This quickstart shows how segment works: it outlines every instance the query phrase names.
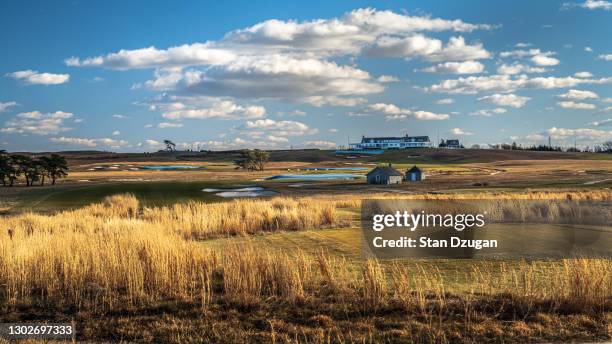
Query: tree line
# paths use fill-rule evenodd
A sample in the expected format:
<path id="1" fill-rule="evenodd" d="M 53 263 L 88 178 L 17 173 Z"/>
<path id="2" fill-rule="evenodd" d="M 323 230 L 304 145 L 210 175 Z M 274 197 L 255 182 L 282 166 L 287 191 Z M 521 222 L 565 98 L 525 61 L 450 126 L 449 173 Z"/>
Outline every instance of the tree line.
<path id="1" fill-rule="evenodd" d="M 562 152 L 583 152 L 606 153 L 612 153 L 612 141 L 605 141 L 601 146 L 587 147 L 581 149 L 574 147 L 564 148 L 560 146 L 538 145 L 525 146 L 518 144 L 515 141 L 511 144 L 504 143 L 500 144 L 488 144 L 489 149 L 512 150 L 537 151 Z M 481 149 L 482 147 L 476 144 L 477 145 L 472 145 L 471 149 Z"/>
<path id="2" fill-rule="evenodd" d="M 69 167 L 65 158 L 58 154 L 52 154 L 49 156 L 43 156 L 36 158 L 30 156 L 18 154 L 9 154 L 4 150 L 0 150 L 0 180 L 4 186 L 13 186 L 18 179 L 23 176 L 27 186 L 31 186 L 39 182 L 41 186 L 44 186 L 46 178 L 50 179 L 52 185 L 55 185 L 57 179 L 67 176 Z"/>

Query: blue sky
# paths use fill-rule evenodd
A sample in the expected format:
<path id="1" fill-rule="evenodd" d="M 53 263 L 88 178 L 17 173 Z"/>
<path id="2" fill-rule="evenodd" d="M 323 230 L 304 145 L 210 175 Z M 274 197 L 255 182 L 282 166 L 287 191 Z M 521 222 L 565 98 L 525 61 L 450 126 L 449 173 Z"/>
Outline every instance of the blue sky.
<path id="1" fill-rule="evenodd" d="M 550 135 L 557 145 L 594 146 L 612 137 L 612 2 L 593 0 L 572 2 L 538 1 L 493 2 L 489 1 L 312 1 L 300 3 L 252 1 L 195 2 L 117 1 L 96 2 L 78 1 L 5 1 L 0 4 L 0 42 L 3 52 L 0 61 L 0 146 L 5 149 L 34 151 L 88 149 L 123 151 L 152 151 L 160 148 L 159 142 L 170 138 L 182 148 L 202 149 L 334 147 L 358 140 L 361 135 L 393 136 L 405 134 L 460 139 L 467 145 L 517 141 L 524 144 L 545 143 Z"/>

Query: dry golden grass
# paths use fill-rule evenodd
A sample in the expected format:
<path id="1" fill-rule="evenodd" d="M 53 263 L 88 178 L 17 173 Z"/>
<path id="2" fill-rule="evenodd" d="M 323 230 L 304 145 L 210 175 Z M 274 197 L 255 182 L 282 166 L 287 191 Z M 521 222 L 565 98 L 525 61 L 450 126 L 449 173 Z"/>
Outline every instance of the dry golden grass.
<path id="1" fill-rule="evenodd" d="M 492 274 L 483 262 L 465 271 L 469 285 L 465 293 L 450 293 L 439 273 L 426 268 L 409 268 L 401 264 L 384 265 L 374 260 L 368 260 L 356 267 L 337 257 L 321 252 L 313 256 L 300 252 L 262 251 L 251 243 L 231 245 L 216 251 L 203 248 L 194 238 L 233 234 L 250 234 L 264 231 L 309 229 L 335 226 L 344 222 L 335 208 L 346 205 L 347 200 L 301 199 L 243 200 L 211 205 L 192 203 L 163 208 L 142 209 L 133 196 L 114 196 L 99 204 L 54 215 L 27 214 L 4 218 L 0 230 L 0 307 L 10 310 L 21 305 L 63 307 L 107 311 L 126 306 L 142 307 L 166 300 L 185 302 L 204 312 L 210 307 L 228 302 L 246 309 L 279 303 L 291 305 L 289 310 L 326 308 L 333 314 L 336 308 L 343 310 L 345 318 L 358 314 L 374 315 L 400 311 L 429 323 L 429 327 L 402 334 L 423 341 L 449 342 L 452 335 L 441 326 L 444 319 L 456 319 L 458 313 L 465 323 L 462 330 L 476 332 L 482 323 L 470 319 L 512 315 L 521 319 L 540 314 L 583 314 L 601 319 L 612 310 L 612 261 L 603 259 L 581 259 L 558 262 L 525 262 L 502 265 L 503 274 Z M 270 339 L 294 331 L 280 320 L 271 324 Z M 332 338 L 309 335 L 303 340 L 317 342 L 353 341 L 339 332 Z M 516 325 L 515 331 L 524 331 L 527 338 L 538 335 L 532 328 Z M 311 320 L 322 324 L 334 322 L 323 314 Z M 609 197 L 608 192 L 572 197 Z M 368 325 L 354 323 L 354 328 L 361 334 Z M 568 195 L 552 195 L 563 199 Z M 441 323 L 434 326 L 434 318 Z"/>

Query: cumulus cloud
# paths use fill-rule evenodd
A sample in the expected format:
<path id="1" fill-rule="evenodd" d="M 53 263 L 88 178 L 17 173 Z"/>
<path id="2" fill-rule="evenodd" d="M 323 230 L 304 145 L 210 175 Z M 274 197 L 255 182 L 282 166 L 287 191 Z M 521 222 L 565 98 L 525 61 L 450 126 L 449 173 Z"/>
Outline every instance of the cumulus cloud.
<path id="1" fill-rule="evenodd" d="M 454 103 L 454 99 L 452 98 L 444 98 L 436 101 L 436 104 L 441 105 L 449 105 Z"/>
<path id="2" fill-rule="evenodd" d="M 584 48 L 585 53 L 586 52 L 593 52 L 593 49 L 591 47 L 587 46 Z"/>
<path id="3" fill-rule="evenodd" d="M 450 130 L 450 133 L 454 135 L 464 135 L 466 136 L 475 135 L 471 132 L 469 132 L 464 130 L 460 128 L 454 128 Z"/>
<path id="4" fill-rule="evenodd" d="M 565 109 L 589 110 L 595 109 L 595 105 L 593 104 L 580 102 L 568 101 L 563 101 L 557 103 L 559 106 Z"/>
<path id="5" fill-rule="evenodd" d="M 174 120 L 179 119 L 204 119 L 215 118 L 227 120 L 244 119 L 261 118 L 265 116 L 266 111 L 264 107 L 260 106 L 241 106 L 232 101 L 226 100 L 216 100 L 206 106 L 188 105 L 181 103 L 173 103 L 167 104 L 167 110 L 161 115 L 165 118 Z"/>
<path id="6" fill-rule="evenodd" d="M 381 37 L 375 44 L 368 48 L 366 52 L 369 56 L 380 57 L 421 58 L 434 62 L 443 61 L 464 61 L 490 58 L 491 54 L 479 43 L 472 45 L 468 45 L 463 37 L 451 37 L 448 43 L 444 46 L 442 41 L 427 37 L 421 34 L 417 34 L 409 37 L 399 37 L 389 36 Z"/>
<path id="7" fill-rule="evenodd" d="M 448 62 L 442 63 L 429 67 L 421 69 L 419 71 L 431 73 L 438 73 L 461 74 L 473 74 L 482 73 L 485 67 L 482 63 L 475 61 L 466 61 L 462 62 Z"/>
<path id="8" fill-rule="evenodd" d="M 502 114 L 507 112 L 508 111 L 504 108 L 496 108 L 492 109 L 483 109 L 470 113 L 471 116 L 479 116 L 490 117 L 494 115 L 495 114 Z"/>
<path id="9" fill-rule="evenodd" d="M 543 73 L 547 71 L 545 68 L 531 66 L 518 63 L 511 64 L 503 64 L 497 68 L 497 74 L 508 75 L 513 75 L 523 73 Z"/>
<path id="10" fill-rule="evenodd" d="M 531 58 L 531 61 L 535 64 L 539 66 L 554 66 L 559 64 L 560 62 L 558 59 L 551 57 L 543 55 L 536 55 Z"/>
<path id="11" fill-rule="evenodd" d="M 348 114 L 351 115 L 368 115 L 372 114 L 377 115 L 384 115 L 386 120 L 404 120 L 410 118 L 414 118 L 418 120 L 446 120 L 451 117 L 447 114 L 440 114 L 422 110 L 414 111 L 409 109 L 401 108 L 394 104 L 382 103 L 376 103 L 369 105 L 356 114 Z"/>
<path id="12" fill-rule="evenodd" d="M 165 80 L 165 75 L 158 75 L 158 79 L 144 83 L 151 88 L 161 90 L 172 89 L 181 94 L 188 95 L 231 96 L 241 98 L 301 98 L 315 96 L 333 96 L 364 95 L 383 91 L 384 87 L 375 81 L 368 72 L 351 66 L 342 66 L 333 62 L 309 58 L 296 58 L 279 54 L 254 57 L 250 56 L 239 57 L 230 64 L 212 67 L 205 72 L 197 70 L 190 70 L 183 72 L 178 76 Z"/>
<path id="13" fill-rule="evenodd" d="M 237 56 L 234 52 L 227 50 L 215 48 L 213 43 L 193 43 L 195 44 L 177 46 L 166 49 L 158 49 L 153 47 L 131 50 L 121 50 L 115 53 L 110 53 L 104 56 L 100 56 L 81 59 L 77 57 L 71 57 L 65 60 L 66 65 L 76 67 L 101 67 L 119 70 L 140 69 L 184 67 L 198 65 L 215 65 L 227 63 L 233 60 Z"/>
<path id="14" fill-rule="evenodd" d="M 598 121 L 594 121 L 587 124 L 589 125 L 598 127 L 599 126 L 607 126 L 612 125 L 612 118 L 608 118 L 608 119 Z"/>
<path id="15" fill-rule="evenodd" d="M 564 139 L 570 137 L 589 139 L 596 138 L 606 138 L 612 136 L 612 131 L 607 131 L 595 129 L 585 128 L 579 128 L 573 129 L 552 127 L 546 131 L 552 138 L 557 139 Z"/>
<path id="16" fill-rule="evenodd" d="M 557 97 L 562 99 L 575 100 L 596 99 L 600 97 L 596 94 L 597 93 L 591 91 L 581 90 L 570 89 L 569 91 L 563 94 L 558 95 Z"/>
<path id="17" fill-rule="evenodd" d="M 157 124 L 158 129 L 159 128 L 179 128 L 183 127 L 183 124 L 181 123 L 163 122 L 161 122 Z"/>
<path id="18" fill-rule="evenodd" d="M 569 9 L 573 7 L 579 7 L 591 10 L 603 9 L 604 10 L 612 10 L 612 2 L 605 0 L 586 0 L 586 1 L 579 3 L 565 3 L 562 5 L 562 9 Z"/>
<path id="19" fill-rule="evenodd" d="M 573 75 L 580 78 L 589 78 L 593 77 L 593 74 L 587 71 L 580 71 L 582 72 L 577 72 Z"/>
<path id="20" fill-rule="evenodd" d="M 494 94 L 492 95 L 478 98 L 479 101 L 494 104 L 500 106 L 508 106 L 516 108 L 520 108 L 524 106 L 528 100 L 532 98 L 522 96 L 518 96 L 514 94 Z"/>
<path id="21" fill-rule="evenodd" d="M 40 72 L 33 70 L 25 70 L 21 71 L 18 71 L 11 73 L 6 74 L 6 76 L 19 80 L 28 85 L 54 85 L 61 84 L 65 83 L 69 81 L 70 75 L 66 74 L 38 73 Z"/>
<path id="22" fill-rule="evenodd" d="M 398 82 L 399 80 L 397 77 L 388 75 L 382 75 L 377 78 L 377 80 L 378 82 L 383 83 Z"/>
<path id="23" fill-rule="evenodd" d="M 89 138 L 65 137 L 64 136 L 60 137 L 55 137 L 50 139 L 50 141 L 58 143 L 75 145 L 91 147 L 97 147 L 98 145 L 102 145 L 107 146 L 113 148 L 119 148 L 128 144 L 128 142 L 124 140 L 119 140 L 108 138 L 97 138 L 93 139 Z"/>
<path id="24" fill-rule="evenodd" d="M 598 56 L 600 60 L 601 59 L 607 61 L 612 61 L 612 54 L 602 54 Z"/>
<path id="25" fill-rule="evenodd" d="M 303 102 L 310 104 L 314 106 L 319 107 L 327 105 L 332 106 L 336 106 L 351 107 L 363 104 L 367 102 L 367 99 L 362 97 L 349 97 L 327 96 L 310 96 L 302 99 Z"/>
<path id="26" fill-rule="evenodd" d="M 0 112 L 4 112 L 9 110 L 11 108 L 20 105 L 16 102 L 14 101 L 10 101 L 8 102 L 0 102 Z"/>
<path id="27" fill-rule="evenodd" d="M 316 140 L 314 141 L 307 141 L 303 143 L 304 146 L 308 148 L 331 149 L 337 148 L 337 144 L 335 142 L 320 140 Z"/>
<path id="28" fill-rule="evenodd" d="M 258 137 L 265 133 L 276 136 L 300 136 L 314 134 L 318 132 L 318 130 L 310 128 L 307 124 L 296 121 L 277 121 L 270 119 L 257 119 L 259 120 L 246 121 L 244 125 L 238 128 L 240 130 L 250 131 L 252 137 Z"/>
<path id="29" fill-rule="evenodd" d="M 563 77 L 537 77 L 531 78 L 524 74 L 514 77 L 507 75 L 475 76 L 463 77 L 456 79 L 444 80 L 425 89 L 426 91 L 431 92 L 458 94 L 476 94 L 480 92 L 496 92 L 505 93 L 525 88 L 542 89 L 549 89 L 573 87 L 583 84 L 605 84 L 612 83 L 612 78 L 602 78 L 598 79 L 588 78 L 576 78 L 571 76 Z"/>
<path id="30" fill-rule="evenodd" d="M 75 116 L 71 113 L 61 111 L 57 111 L 52 113 L 42 113 L 38 111 L 19 113 L 16 117 L 6 122 L 3 128 L 0 129 L 0 132 L 9 133 L 30 134 L 43 135 L 56 134 L 62 132 L 71 130 L 72 128 L 65 126 L 64 121 Z"/>
<path id="31" fill-rule="evenodd" d="M 111 133 L 113 134 L 111 135 L 116 136 L 120 135 L 120 131 L 116 130 Z"/>
<path id="32" fill-rule="evenodd" d="M 467 45 L 463 37 L 452 37 L 446 45 L 439 40 L 426 37 L 422 32 L 431 31 L 444 31 L 467 32 L 492 29 L 491 25 L 466 23 L 462 21 L 400 14 L 389 11 L 380 11 L 368 8 L 354 10 L 339 18 L 317 19 L 303 22 L 274 20 L 268 20 L 243 29 L 231 31 L 218 41 L 189 44 L 163 49 L 153 47 L 131 50 L 122 50 L 104 55 L 85 58 L 73 57 L 66 59 L 66 65 L 81 67 L 99 67 L 120 70 L 148 68 L 155 69 L 154 79 L 134 85 L 134 88 L 145 88 L 170 91 L 185 95 L 203 95 L 240 98 L 276 98 L 331 105 L 354 106 L 361 97 L 355 97 L 384 91 L 383 83 L 397 81 L 396 77 L 386 76 L 374 78 L 364 71 L 352 65 L 339 65 L 333 57 L 354 56 L 365 53 L 387 55 L 399 51 L 397 57 L 406 58 L 419 57 L 436 62 L 463 61 L 490 58 L 490 53 L 479 43 Z"/>

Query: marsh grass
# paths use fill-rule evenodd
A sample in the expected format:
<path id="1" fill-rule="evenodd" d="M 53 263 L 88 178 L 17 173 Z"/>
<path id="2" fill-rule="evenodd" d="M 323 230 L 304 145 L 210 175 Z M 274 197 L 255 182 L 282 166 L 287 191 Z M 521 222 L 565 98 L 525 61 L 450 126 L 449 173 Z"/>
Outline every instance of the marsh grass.
<path id="1" fill-rule="evenodd" d="M 434 265 L 417 263 L 411 265 L 365 260 L 362 265 L 351 264 L 345 258 L 322 252 L 308 254 L 299 250 L 288 252 L 265 250 L 249 241 L 214 250 L 205 248 L 194 239 L 219 235 L 245 235 L 268 231 L 322 228 L 341 225 L 345 220 L 338 215 L 337 208 L 347 205 L 346 201 L 303 199 L 242 200 L 210 205 L 191 203 L 163 208 L 141 208 L 132 195 L 110 197 L 103 203 L 54 215 L 26 214 L 4 218 L 0 230 L 0 305 L 5 312 L 24 307 L 48 307 L 107 312 L 129 306 L 144 310 L 160 302 L 170 301 L 186 303 L 206 314 L 225 304 L 247 313 L 268 307 L 275 307 L 288 317 L 274 320 L 265 325 L 267 339 L 285 337 L 286 341 L 353 342 L 346 332 L 334 327 L 335 319 L 384 319 L 391 314 L 399 314 L 407 326 L 402 335 L 417 341 L 451 342 L 457 335 L 469 342 L 461 333 L 478 333 L 483 318 L 522 321 L 528 318 L 574 314 L 608 320 L 612 311 L 612 261 L 604 259 L 576 259 L 551 262 L 485 262 L 466 264 L 463 279 L 470 281 L 459 288 L 444 278 Z M 322 332 L 318 334 L 301 334 L 285 322 L 295 317 L 300 318 L 299 310 L 304 310 Z M 350 323 L 351 332 L 373 334 L 377 331 L 371 323 Z M 516 327 L 515 331 L 528 331 L 528 337 L 534 335 L 530 328 Z M 490 264 L 497 264 L 502 273 L 494 273 Z M 444 327 L 459 320 L 462 327 Z M 323 331 L 325 325 L 336 330 Z"/>

